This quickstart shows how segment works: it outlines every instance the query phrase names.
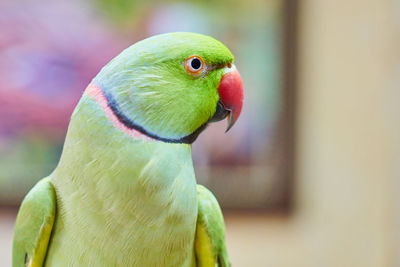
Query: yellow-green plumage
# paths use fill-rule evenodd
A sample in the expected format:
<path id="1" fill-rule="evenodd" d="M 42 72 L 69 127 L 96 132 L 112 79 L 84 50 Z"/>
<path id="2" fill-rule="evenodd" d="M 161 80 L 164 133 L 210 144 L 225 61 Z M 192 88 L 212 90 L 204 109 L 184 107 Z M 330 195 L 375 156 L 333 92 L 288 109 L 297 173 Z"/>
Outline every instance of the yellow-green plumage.
<path id="1" fill-rule="evenodd" d="M 117 122 L 110 119 L 109 110 L 86 90 L 72 115 L 61 159 L 55 171 L 36 185 L 26 197 L 19 212 L 15 228 L 13 251 L 13 266 L 212 266 L 229 266 L 225 244 L 223 217 L 217 202 L 211 193 L 203 187 L 196 186 L 191 155 L 191 144 L 167 141 L 183 136 L 189 134 L 212 117 L 218 98 L 216 87 L 222 73 L 218 69 L 197 81 L 196 86 L 191 89 L 190 82 L 193 78 L 179 73 L 179 79 L 168 80 L 185 56 L 193 54 L 200 54 L 214 47 L 217 51 L 205 53 L 209 64 L 225 64 L 234 60 L 228 50 L 220 43 L 212 38 L 190 33 L 177 33 L 155 37 L 149 41 L 155 53 L 146 50 L 148 54 L 143 57 L 144 44 L 123 53 L 102 70 L 93 83 L 106 94 L 111 93 L 125 113 L 141 122 L 142 127 L 166 140 L 155 140 L 151 138 L 132 137 Z M 149 97 L 149 92 L 157 92 L 156 103 L 158 98 L 180 98 L 185 90 L 190 90 L 183 106 L 180 101 L 166 105 L 152 104 L 152 111 L 161 114 L 170 113 L 179 108 L 187 109 L 191 106 L 193 110 L 186 110 L 187 115 L 180 121 L 172 115 L 160 122 L 154 115 L 146 118 L 146 106 L 140 109 L 131 107 L 134 98 Z M 137 71 L 143 71 L 143 77 L 150 77 L 149 73 L 153 67 L 152 62 L 157 62 L 157 68 L 163 69 L 166 87 L 161 90 L 159 81 L 142 81 L 141 87 L 136 83 L 125 83 Z M 189 48 L 173 55 L 167 52 L 173 48 L 174 44 Z M 136 99 L 136 104 L 149 105 L 149 99 L 142 100 Z M 165 131 L 156 132 L 162 123 L 168 126 Z M 128 56 L 137 56 L 138 60 L 124 61 Z M 192 47 L 195 43 L 205 45 L 198 49 Z M 204 101 L 209 103 L 204 107 L 197 107 Z M 166 42 L 160 48 L 156 42 Z M 193 39 L 192 44 L 184 42 Z M 142 70 L 147 65 L 148 69 Z"/>
<path id="2" fill-rule="evenodd" d="M 29 193 L 25 198 L 23 203 L 20 208 L 16 223 L 13 248 L 13 266 L 22 266 L 35 267 L 42 266 L 45 258 L 50 237 L 54 222 L 56 211 L 56 199 L 54 189 L 48 178 L 45 178 L 40 181 Z"/>
<path id="3" fill-rule="evenodd" d="M 196 256 L 197 262 L 197 266 L 202 267 L 213 266 L 217 264 L 222 267 L 228 267 L 229 265 L 225 241 L 225 226 L 221 210 L 215 197 L 208 189 L 201 185 L 197 185 L 198 207 L 198 213 L 196 230 L 195 245 Z"/>

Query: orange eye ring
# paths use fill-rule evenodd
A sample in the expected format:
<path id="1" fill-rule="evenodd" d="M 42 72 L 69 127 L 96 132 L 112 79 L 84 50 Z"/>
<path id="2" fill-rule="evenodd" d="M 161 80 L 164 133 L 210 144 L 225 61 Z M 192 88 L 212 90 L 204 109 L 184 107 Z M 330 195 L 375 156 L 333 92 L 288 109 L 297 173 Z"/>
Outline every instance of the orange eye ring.
<path id="1" fill-rule="evenodd" d="M 193 55 L 195 56 L 191 56 L 185 60 L 184 65 L 185 68 L 188 73 L 192 75 L 196 75 L 199 74 L 204 70 L 205 66 L 204 60 L 199 56 L 197 55 Z"/>

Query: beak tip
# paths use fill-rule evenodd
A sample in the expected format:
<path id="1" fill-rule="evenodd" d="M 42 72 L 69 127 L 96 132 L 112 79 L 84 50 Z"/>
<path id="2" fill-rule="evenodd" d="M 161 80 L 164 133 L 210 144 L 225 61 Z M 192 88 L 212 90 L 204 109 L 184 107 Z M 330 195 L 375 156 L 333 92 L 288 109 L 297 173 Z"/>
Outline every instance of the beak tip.
<path id="1" fill-rule="evenodd" d="M 232 113 L 232 111 L 230 111 L 228 115 L 228 121 L 227 119 L 228 123 L 227 128 L 225 132 L 226 133 L 232 128 L 235 123 L 235 121 L 234 117 Z"/>

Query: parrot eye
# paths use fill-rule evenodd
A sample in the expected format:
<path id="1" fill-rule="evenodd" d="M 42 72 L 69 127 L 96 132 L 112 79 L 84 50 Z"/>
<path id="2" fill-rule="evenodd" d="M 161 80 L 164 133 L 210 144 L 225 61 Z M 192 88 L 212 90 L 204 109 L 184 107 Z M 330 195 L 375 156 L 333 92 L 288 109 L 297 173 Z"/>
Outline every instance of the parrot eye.
<path id="1" fill-rule="evenodd" d="M 184 63 L 184 68 L 185 66 L 186 71 L 193 75 L 196 75 L 200 73 L 204 70 L 204 66 L 205 66 L 203 59 L 199 56 L 192 56 L 188 58 L 187 58 Z"/>

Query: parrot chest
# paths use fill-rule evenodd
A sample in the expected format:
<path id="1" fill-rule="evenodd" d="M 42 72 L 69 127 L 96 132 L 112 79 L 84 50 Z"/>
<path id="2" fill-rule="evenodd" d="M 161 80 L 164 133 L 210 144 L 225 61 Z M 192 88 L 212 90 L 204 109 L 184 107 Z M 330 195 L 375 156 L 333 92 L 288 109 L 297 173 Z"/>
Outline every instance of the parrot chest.
<path id="1" fill-rule="evenodd" d="M 192 164 L 187 165 L 182 162 L 176 162 L 172 164 L 163 157 L 158 157 L 147 161 L 139 168 L 125 168 L 126 172 L 120 172 L 116 175 L 110 175 L 114 172 L 103 173 L 106 177 L 98 175 L 94 183 L 86 179 L 79 179 L 76 186 L 57 178 L 55 184 L 57 191 L 58 211 L 54 231 L 45 265 L 50 266 L 61 261 L 78 266 L 190 266 L 194 263 L 193 248 L 197 216 L 196 184 Z M 93 174 L 84 172 L 84 176 Z M 168 162 L 167 166 L 159 163 Z"/>

